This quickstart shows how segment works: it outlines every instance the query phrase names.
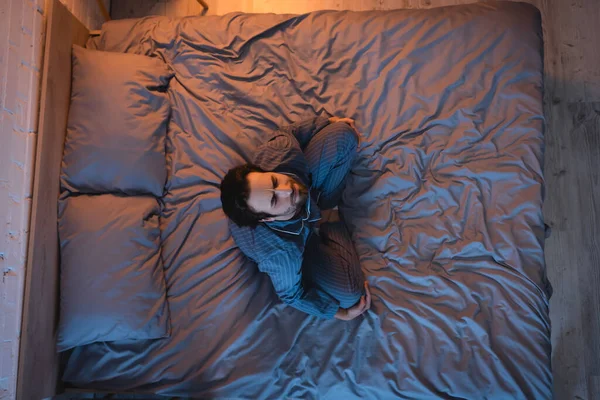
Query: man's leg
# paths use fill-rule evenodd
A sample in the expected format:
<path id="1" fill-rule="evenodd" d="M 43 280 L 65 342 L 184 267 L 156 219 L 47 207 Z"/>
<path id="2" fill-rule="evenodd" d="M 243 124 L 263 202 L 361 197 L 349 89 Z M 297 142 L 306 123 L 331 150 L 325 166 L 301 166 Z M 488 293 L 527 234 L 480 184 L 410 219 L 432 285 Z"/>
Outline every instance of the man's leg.
<path id="1" fill-rule="evenodd" d="M 333 123 L 320 130 L 311 140 L 305 149 L 305 153 L 312 177 L 313 187 L 320 193 L 318 204 L 321 209 L 328 209 L 337 206 L 344 188 L 345 179 L 350 170 L 356 154 L 358 139 L 356 132 L 346 123 Z"/>
<path id="2" fill-rule="evenodd" d="M 319 235 L 312 235 L 307 245 L 304 260 L 303 270 L 310 284 L 316 285 L 336 299 L 342 308 L 349 308 L 358 302 L 364 293 L 364 277 L 354 245 L 344 224 L 339 222 L 328 222 L 321 224 Z"/>
<path id="3" fill-rule="evenodd" d="M 307 244 L 303 269 L 311 283 L 318 286 L 338 300 L 342 308 L 349 308 L 359 301 L 364 292 L 364 278 L 356 251 L 346 227 L 342 221 L 321 223 L 319 230 L 319 235 L 313 235 Z M 337 206 L 344 188 L 345 179 L 350 170 L 355 157 L 358 143 L 358 138 L 355 131 L 346 123 L 335 123 L 327 126 L 315 135 L 305 149 L 305 153 L 312 176 L 313 187 L 320 193 L 318 204 L 321 209 L 329 209 Z"/>

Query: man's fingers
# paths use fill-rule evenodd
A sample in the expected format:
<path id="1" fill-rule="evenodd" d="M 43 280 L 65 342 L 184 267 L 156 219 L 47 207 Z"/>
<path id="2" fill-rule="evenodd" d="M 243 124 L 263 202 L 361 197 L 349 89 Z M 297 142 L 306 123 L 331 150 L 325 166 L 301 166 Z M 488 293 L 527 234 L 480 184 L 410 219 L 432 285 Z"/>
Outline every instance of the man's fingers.
<path id="1" fill-rule="evenodd" d="M 368 312 L 369 307 L 366 301 L 365 300 L 365 304 L 363 308 L 364 309 L 362 309 L 360 314 L 364 314 L 367 310 Z"/>
<path id="2" fill-rule="evenodd" d="M 341 123 L 345 123 L 349 125 L 352 129 L 358 133 L 358 132 L 355 125 L 355 120 L 351 118 L 345 117 L 342 118 L 338 117 L 332 117 L 330 118 L 329 119 L 330 123 L 336 123 L 340 122 Z"/>
<path id="3" fill-rule="evenodd" d="M 365 297 L 365 301 L 362 309 L 361 314 L 365 312 L 369 309 L 370 306 L 368 297 L 364 296 L 362 297 Z"/>
<path id="4" fill-rule="evenodd" d="M 361 296 L 360 301 L 354 307 L 356 314 L 356 316 L 361 315 L 366 305 L 366 301 L 365 296 Z"/>

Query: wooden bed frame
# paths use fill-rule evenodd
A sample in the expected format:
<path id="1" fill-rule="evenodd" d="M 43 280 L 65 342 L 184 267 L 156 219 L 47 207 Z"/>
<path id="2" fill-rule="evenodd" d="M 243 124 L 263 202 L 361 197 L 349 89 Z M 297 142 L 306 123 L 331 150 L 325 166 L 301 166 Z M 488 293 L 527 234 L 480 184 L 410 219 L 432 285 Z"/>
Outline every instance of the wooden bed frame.
<path id="1" fill-rule="evenodd" d="M 58 230 L 58 200 L 60 192 L 59 179 L 66 133 L 71 91 L 72 44 L 84 46 L 90 36 L 96 33 L 89 30 L 58 0 L 50 0 L 49 4 L 44 52 L 38 129 L 33 188 L 33 196 L 28 247 L 18 369 L 16 398 L 26 400 L 53 398 L 59 399 L 110 398 L 118 394 L 108 392 L 65 388 L 61 380 L 61 357 L 56 348 L 59 310 L 60 262 Z M 125 398 L 163 399 L 170 397 L 144 394 L 127 393 Z M 55 397 L 65 391 L 64 395 Z"/>
<path id="2" fill-rule="evenodd" d="M 58 230 L 58 217 L 59 179 L 66 132 L 71 90 L 71 56 L 73 43 L 84 47 L 90 35 L 97 33 L 89 30 L 57 0 L 50 0 L 48 10 L 41 87 L 40 105 L 33 187 L 33 196 L 27 258 L 16 395 L 17 399 L 34 400 L 50 398 L 66 391 L 61 380 L 61 357 L 56 348 L 57 331 L 59 311 L 59 286 L 60 262 Z M 100 391 L 74 390 L 66 388 L 67 392 L 77 393 L 76 398 L 96 398 L 114 394 Z M 144 399 L 166 398 L 162 396 L 142 395 Z M 204 8 L 203 15 L 208 11 L 208 6 L 200 0 Z"/>
<path id="3" fill-rule="evenodd" d="M 59 194 L 59 178 L 71 91 L 71 51 L 73 43 L 84 46 L 89 36 L 90 31 L 57 0 L 53 0 L 49 3 L 41 87 L 40 108 L 33 188 L 33 197 L 27 258 L 17 383 L 17 399 L 34 400 L 51 397 L 63 391 L 60 379 L 60 357 L 56 349 L 57 328 L 59 307 L 59 244 L 57 226 L 57 206 Z"/>

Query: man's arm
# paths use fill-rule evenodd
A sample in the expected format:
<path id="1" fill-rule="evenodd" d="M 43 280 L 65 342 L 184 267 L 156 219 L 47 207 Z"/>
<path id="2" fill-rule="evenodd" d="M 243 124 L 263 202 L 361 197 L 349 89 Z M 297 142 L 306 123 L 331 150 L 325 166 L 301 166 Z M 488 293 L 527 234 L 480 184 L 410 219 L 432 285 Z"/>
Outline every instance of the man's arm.
<path id="1" fill-rule="evenodd" d="M 342 118 L 333 116 L 335 117 L 319 117 L 308 119 L 288 126 L 284 126 L 279 130 L 285 132 L 294 136 L 300 145 L 301 149 L 304 151 L 306 147 L 315 134 L 329 124 L 340 122 L 348 124 L 353 129 L 356 131 L 354 119 L 348 118 Z"/>
<path id="2" fill-rule="evenodd" d="M 261 262 L 258 266 L 261 271 L 267 273 L 270 277 L 275 290 L 280 299 L 285 303 L 303 312 L 326 319 L 331 319 L 335 316 L 339 309 L 338 302 L 331 296 L 325 292 L 317 288 L 311 288 L 307 290 L 303 287 L 302 282 L 301 259 L 295 259 L 282 253 L 271 257 L 265 261 Z"/>
<path id="3" fill-rule="evenodd" d="M 295 137 L 303 151 L 314 135 L 319 131 L 330 123 L 330 118 L 326 117 L 316 117 L 298 122 L 291 125 L 281 127 L 280 131 L 290 134 Z"/>
<path id="4" fill-rule="evenodd" d="M 349 321 L 359 316 L 368 310 L 371 304 L 371 297 L 368 284 L 365 281 L 365 294 L 358 303 L 348 309 L 340 308 L 337 301 L 327 293 L 317 288 L 312 288 L 305 290 L 302 283 L 301 263 L 285 255 L 276 255 L 268 260 L 259 264 L 259 269 L 269 275 L 278 296 L 285 303 L 305 313 L 327 319 L 334 318 Z"/>

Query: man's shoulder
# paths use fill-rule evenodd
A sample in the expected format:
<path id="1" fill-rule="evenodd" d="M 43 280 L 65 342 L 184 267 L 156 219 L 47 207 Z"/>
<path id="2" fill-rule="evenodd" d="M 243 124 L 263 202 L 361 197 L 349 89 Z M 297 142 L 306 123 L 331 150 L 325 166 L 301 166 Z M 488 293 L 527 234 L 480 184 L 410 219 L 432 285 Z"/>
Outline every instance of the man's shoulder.
<path id="1" fill-rule="evenodd" d="M 232 235 L 237 245 L 245 254 L 256 262 L 260 262 L 265 259 L 276 254 L 289 253 L 290 251 L 289 245 L 285 239 L 280 236 L 275 232 L 264 225 L 260 224 L 254 228 L 246 227 L 241 227 L 230 221 L 229 224 Z"/>
<path id="2" fill-rule="evenodd" d="M 254 228 L 248 227 L 242 227 L 229 220 L 230 229 L 236 241 L 240 240 L 245 242 L 250 241 L 254 241 L 268 238 L 275 233 L 273 232 L 262 224 L 260 224 Z"/>

